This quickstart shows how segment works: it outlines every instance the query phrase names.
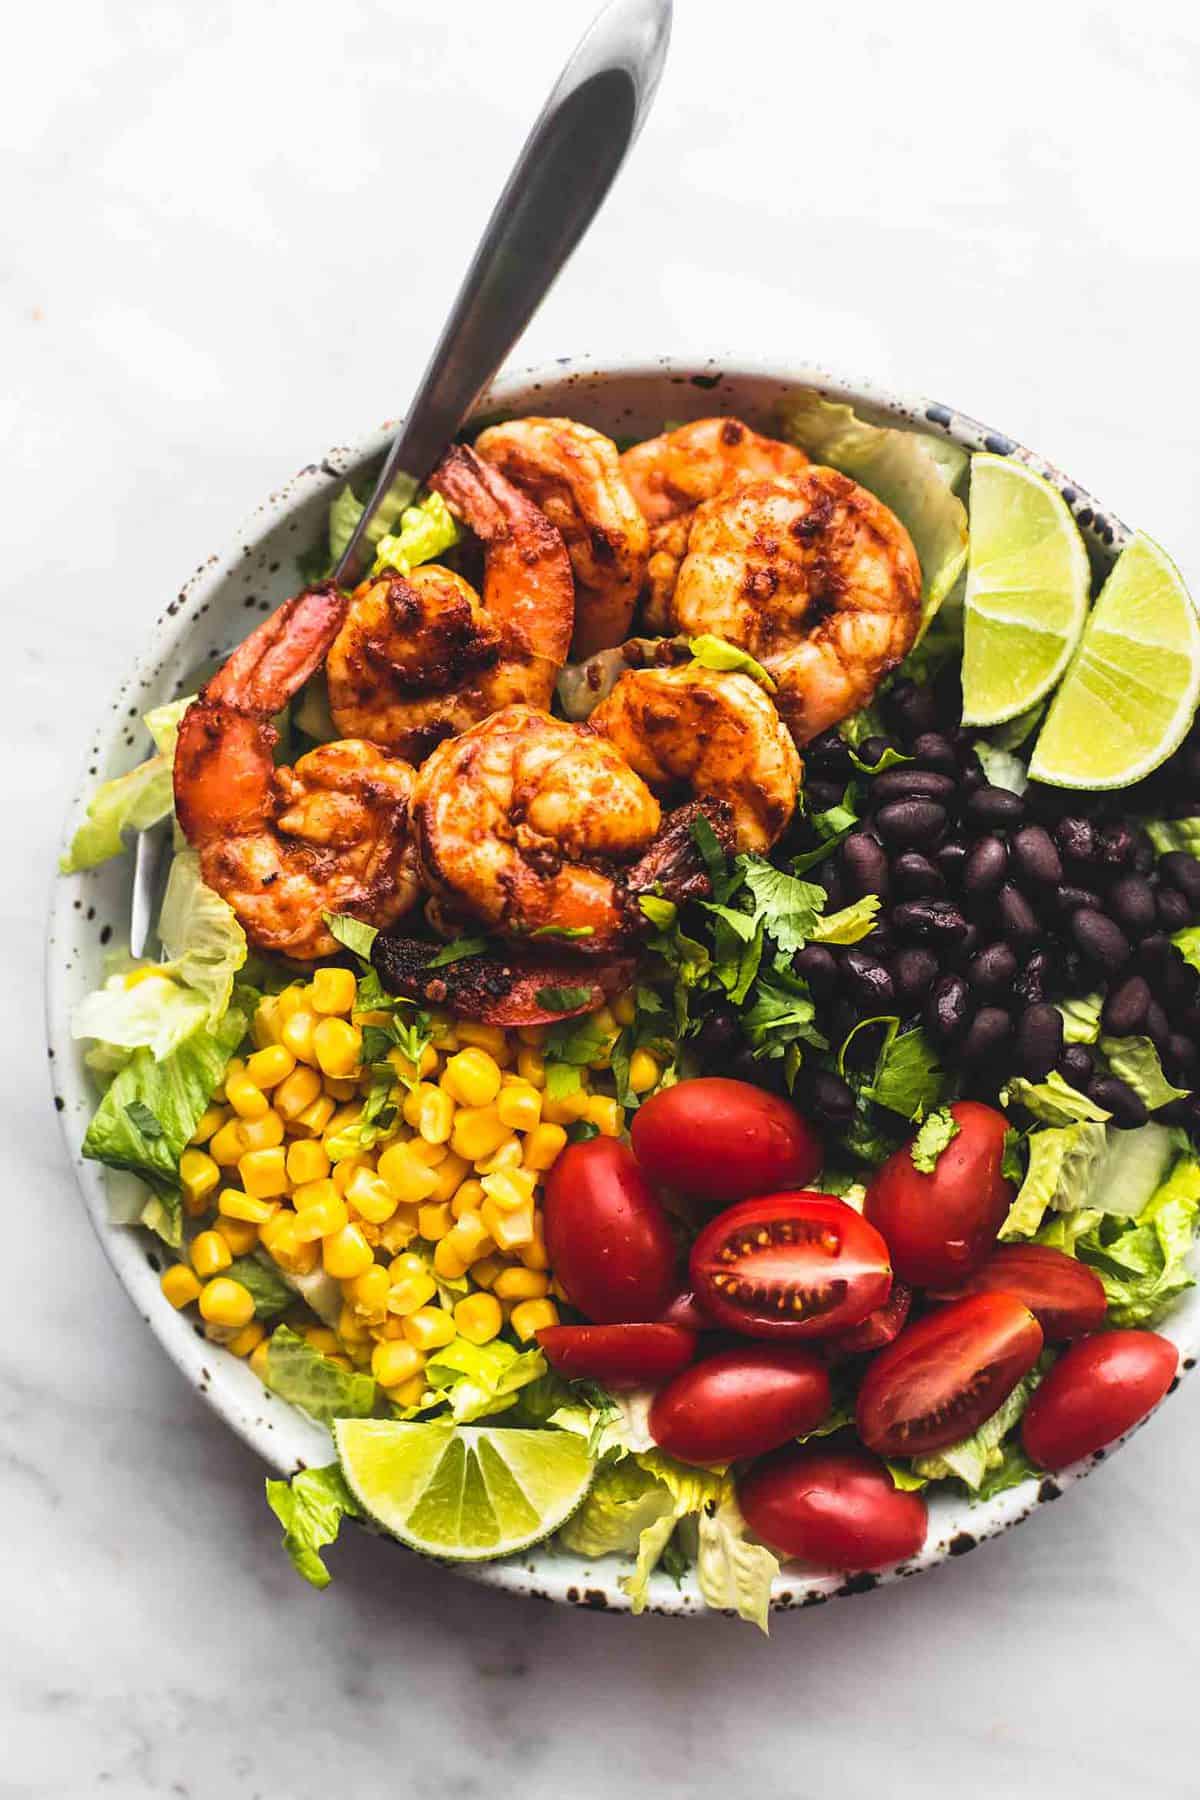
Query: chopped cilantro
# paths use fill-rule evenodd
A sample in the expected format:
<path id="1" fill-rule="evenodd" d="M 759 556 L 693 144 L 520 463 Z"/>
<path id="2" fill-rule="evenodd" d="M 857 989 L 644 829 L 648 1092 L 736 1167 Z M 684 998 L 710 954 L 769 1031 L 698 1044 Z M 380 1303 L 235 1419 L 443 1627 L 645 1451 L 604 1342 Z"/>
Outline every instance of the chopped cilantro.
<path id="1" fill-rule="evenodd" d="M 550 924 L 535 929 L 529 935 L 531 939 L 559 938 L 569 940 L 585 939 L 594 935 L 594 926 L 565 926 Z"/>
<path id="2" fill-rule="evenodd" d="M 939 1157 L 962 1129 L 947 1108 L 940 1108 L 928 1115 L 922 1124 L 910 1148 L 910 1156 L 914 1168 L 923 1173 L 934 1173 Z"/>
<path id="3" fill-rule="evenodd" d="M 488 947 L 487 938 L 479 937 L 456 939 L 444 946 L 433 955 L 425 965 L 428 970 L 448 966 L 462 960 L 475 957 L 484 953 Z"/>
<path id="4" fill-rule="evenodd" d="M 590 986 L 557 987 L 549 986 L 535 990 L 536 1003 L 547 1011 L 561 1013 L 573 1012 L 585 1005 L 592 996 L 594 989 Z"/>
<path id="5" fill-rule="evenodd" d="M 145 1140 L 152 1140 L 164 1137 L 164 1130 L 158 1118 L 148 1105 L 140 1099 L 134 1099 L 126 1104 L 124 1108 L 125 1113 L 130 1122 Z"/>
<path id="6" fill-rule="evenodd" d="M 332 936 L 355 955 L 369 962 L 373 945 L 378 933 L 376 928 L 357 919 L 348 914 L 333 914 L 325 912 L 322 916 Z"/>

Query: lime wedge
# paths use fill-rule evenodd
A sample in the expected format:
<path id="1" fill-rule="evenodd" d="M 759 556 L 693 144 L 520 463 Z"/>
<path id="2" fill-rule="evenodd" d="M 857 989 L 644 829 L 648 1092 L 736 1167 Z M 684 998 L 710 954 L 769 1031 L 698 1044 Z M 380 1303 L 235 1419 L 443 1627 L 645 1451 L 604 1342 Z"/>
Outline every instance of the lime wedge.
<path id="1" fill-rule="evenodd" d="M 344 1418 L 334 1423 L 334 1435 L 346 1482 L 366 1513 L 379 1525 L 412 1548 L 432 1556 L 461 1561 L 489 1560 L 522 1550 L 549 1536 L 578 1508 L 590 1485 L 595 1466 L 582 1439 L 566 1432 Z"/>
<path id="2" fill-rule="evenodd" d="M 1118 558 L 1094 607 L 1077 654 L 1052 704 L 1034 749 L 1029 772 L 1033 781 L 1085 790 L 1126 787 L 1150 773 L 1177 749 L 1191 725 L 1200 695 L 1200 620 L 1180 574 L 1163 550 L 1144 534 L 1137 535 Z"/>
<path id="3" fill-rule="evenodd" d="M 1023 464 L 982 452 L 971 460 L 969 558 L 964 600 L 963 723 L 982 726 L 1000 724 L 1030 709 L 1054 687 L 1066 668 L 1087 617 L 1091 572 L 1084 544 L 1064 499 L 1050 484 Z"/>

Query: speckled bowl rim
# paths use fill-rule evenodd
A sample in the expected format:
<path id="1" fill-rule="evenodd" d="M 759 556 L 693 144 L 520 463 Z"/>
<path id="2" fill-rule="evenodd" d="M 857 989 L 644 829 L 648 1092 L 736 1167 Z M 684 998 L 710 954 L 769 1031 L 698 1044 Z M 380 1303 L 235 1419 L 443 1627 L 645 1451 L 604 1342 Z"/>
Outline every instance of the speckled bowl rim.
<path id="1" fill-rule="evenodd" d="M 47 1021 L 55 1106 L 89 1218 L 120 1282 L 168 1355 L 219 1416 L 279 1474 L 330 1458 L 327 1434 L 265 1391 L 243 1364 L 205 1341 L 193 1324 L 166 1304 L 157 1285 L 162 1251 L 148 1233 L 110 1224 L 102 1172 L 79 1156 L 79 1146 L 95 1099 L 68 1022 L 82 967 L 95 964 L 94 874 L 55 879 L 45 953 Z M 946 405 L 822 368 L 741 354 L 697 359 L 662 357 L 646 361 L 573 357 L 501 376 L 481 399 L 475 415 L 572 409 L 587 417 L 589 396 L 602 399 L 618 384 L 659 384 L 663 419 L 742 409 L 761 425 L 770 397 L 779 405 L 793 389 L 813 389 L 878 420 L 934 431 L 971 451 L 982 449 L 1020 460 L 1052 481 L 1069 505 L 1101 569 L 1131 535 L 1120 519 L 1059 469 L 1009 437 Z M 68 843 L 96 780 L 137 761 L 130 721 L 167 696 L 162 673 L 174 657 L 177 667 L 200 619 L 255 555 L 255 548 L 300 507 L 332 492 L 359 466 L 382 454 L 395 428 L 387 423 L 354 446 L 337 448 L 268 495 L 222 553 L 207 557 L 151 628 L 145 649 L 111 701 L 84 760 L 63 839 Z M 842 1578 L 785 1568 L 773 1587 L 772 1611 L 817 1605 L 929 1570 L 1013 1526 L 1092 1471 L 1116 1446 L 1061 1473 L 1016 1487 L 979 1506 L 939 1495 L 931 1507 L 931 1531 L 919 1556 L 878 1574 Z M 602 1610 L 629 1609 L 617 1578 L 628 1567 L 610 1558 L 591 1562 L 544 1547 L 502 1562 L 449 1566 L 475 1579 L 516 1593 Z M 662 1573 L 652 1577 L 649 1610 L 673 1615 L 710 1616 L 691 1573 L 679 1588 Z M 1194 1367 L 1200 1335 L 1200 1302 L 1194 1289 L 1163 1328 L 1180 1349 L 1181 1373 Z M 128 893 L 131 859 L 125 858 L 120 890 L 122 902 Z M 620 431 L 610 412 L 606 429 Z"/>

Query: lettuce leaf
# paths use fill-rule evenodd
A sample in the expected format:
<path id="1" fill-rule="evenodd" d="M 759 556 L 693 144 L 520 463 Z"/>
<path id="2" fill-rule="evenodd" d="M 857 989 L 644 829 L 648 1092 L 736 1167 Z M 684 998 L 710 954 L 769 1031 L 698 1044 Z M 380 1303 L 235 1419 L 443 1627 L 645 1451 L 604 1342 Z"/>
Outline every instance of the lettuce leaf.
<path id="1" fill-rule="evenodd" d="M 668 1490 L 673 1509 L 643 1528 L 639 1541 L 634 1571 L 620 1579 L 620 1585 L 630 1598 L 633 1612 L 639 1615 L 647 1605 L 649 1580 L 680 1520 L 701 1513 L 708 1505 L 717 1508 L 726 1489 L 725 1471 L 685 1466 L 659 1450 L 653 1449 L 636 1455 L 638 1466 L 658 1480 Z"/>
<path id="2" fill-rule="evenodd" d="M 459 540 L 461 533 L 441 494 L 431 491 L 421 500 L 403 510 L 398 533 L 386 532 L 379 537 L 372 575 L 376 576 L 390 569 L 407 576 L 414 567 L 433 560 L 454 546 Z"/>
<path id="3" fill-rule="evenodd" d="M 1141 1036 L 1114 1038 L 1105 1036 L 1100 1038 L 1100 1049 L 1107 1059 L 1112 1074 L 1125 1081 L 1143 1101 L 1149 1110 L 1154 1111 L 1176 1099 L 1185 1097 L 1189 1090 L 1177 1088 L 1165 1078 L 1157 1050 L 1149 1038 Z"/>
<path id="4" fill-rule="evenodd" d="M 322 1468 L 300 1470 L 290 1481 L 268 1479 L 265 1484 L 268 1503 L 284 1528 L 283 1546 L 298 1574 L 318 1589 L 326 1588 L 331 1578 L 319 1552 L 337 1539 L 343 1517 L 361 1518 L 360 1509 L 349 1490 L 339 1465 L 335 1463 Z"/>
<path id="5" fill-rule="evenodd" d="M 500 1338 L 478 1347 L 461 1337 L 434 1353 L 425 1369 L 425 1380 L 439 1402 L 446 1402 L 456 1423 L 465 1423 L 502 1413 L 513 1405 L 520 1389 L 546 1375 L 547 1367 L 543 1353 L 536 1348 L 522 1352 Z"/>
<path id="6" fill-rule="evenodd" d="M 159 935 L 167 961 L 164 967 L 179 981 L 202 996 L 207 1003 L 209 1024 L 214 1026 L 230 1003 L 235 975 L 244 965 L 247 954 L 247 939 L 231 905 L 201 880 L 199 855 L 192 849 L 178 851 L 172 861 L 159 919 Z"/>
<path id="7" fill-rule="evenodd" d="M 1147 820 L 1144 827 L 1156 851 L 1161 855 L 1174 851 L 1183 851 L 1200 859 L 1200 816 L 1168 820 Z"/>
<path id="8" fill-rule="evenodd" d="M 966 507 L 953 491 L 967 468 L 967 454 L 957 446 L 930 434 L 869 424 L 858 418 L 848 405 L 829 401 L 810 391 L 791 404 L 784 417 L 783 434 L 806 449 L 815 460 L 840 470 L 879 496 L 908 528 L 922 568 L 923 631 L 927 629 L 961 574 L 967 558 L 968 522 Z"/>
<path id="9" fill-rule="evenodd" d="M 110 976 L 102 988 L 86 996 L 75 1008 L 71 1017 L 71 1036 L 78 1040 L 95 1039 L 101 1046 L 101 1053 L 90 1066 L 111 1074 L 127 1063 L 134 1049 L 147 1048 L 156 1062 L 164 1059 L 208 1019 L 208 1008 L 202 996 L 175 982 L 157 967 L 147 966 L 144 971 Z"/>
<path id="10" fill-rule="evenodd" d="M 1028 786 L 1028 775 L 1026 765 L 1010 751 L 999 747 L 983 739 L 975 740 L 974 748 L 990 785 L 1003 788 L 1017 795 L 1023 794 Z"/>
<path id="11" fill-rule="evenodd" d="M 1002 1441 L 1020 1420 L 1040 1377 L 1034 1372 L 1019 1382 L 1000 1407 L 967 1438 L 934 1454 L 915 1457 L 911 1461 L 914 1472 L 931 1480 L 957 1478 L 973 1491 L 980 1490 L 990 1470 L 998 1469 L 1004 1460 L 1001 1448 Z"/>
<path id="12" fill-rule="evenodd" d="M 1041 1083 L 1034 1083 L 1023 1077 L 1010 1079 L 1001 1095 L 1001 1105 L 1019 1104 L 1041 1121 L 1058 1127 L 1080 1122 L 1105 1122 L 1111 1117 L 1110 1113 L 1076 1090 L 1055 1070 Z"/>
<path id="13" fill-rule="evenodd" d="M 1041 1227 L 1047 1209 L 1066 1211 L 1082 1208 L 1106 1149 L 1106 1133 L 1103 1124 L 1086 1120 L 1077 1124 L 1034 1131 L 1028 1139 L 1029 1166 L 998 1235 L 1002 1242 L 1031 1237 Z"/>
<path id="14" fill-rule="evenodd" d="M 1181 1294 L 1196 1283 L 1189 1265 L 1200 1209 L 1200 1160 L 1190 1155 L 1181 1159 L 1133 1222 L 1110 1214 L 1103 1215 L 1091 1230 L 1077 1239 L 1075 1254 L 1097 1272 L 1109 1299 L 1109 1323 L 1119 1327 L 1140 1327 L 1156 1324 Z"/>
<path id="15" fill-rule="evenodd" d="M 697 1580 L 702 1596 L 710 1607 L 733 1611 L 767 1635 L 771 1587 L 781 1568 L 778 1558 L 765 1546 L 748 1540 L 748 1527 L 738 1505 L 733 1481 L 726 1481 L 718 1504 L 701 1509 L 698 1520 Z"/>
<path id="16" fill-rule="evenodd" d="M 621 1461 L 601 1465 L 581 1507 L 559 1531 L 558 1540 L 565 1548 L 589 1559 L 610 1554 L 634 1554 L 638 1550 L 643 1532 L 669 1516 L 674 1525 L 674 1503 L 668 1488 L 630 1456 Z"/>
<path id="17" fill-rule="evenodd" d="M 874 929 L 881 901 L 877 895 L 867 895 L 831 914 L 822 915 L 815 920 L 808 934 L 809 941 L 844 946 L 858 943 Z"/>
<path id="18" fill-rule="evenodd" d="M 776 684 L 766 669 L 747 652 L 712 634 L 702 634 L 690 640 L 689 647 L 692 657 L 705 668 L 720 672 L 739 672 L 747 674 L 769 693 L 775 693 Z"/>
<path id="19" fill-rule="evenodd" d="M 316 1350 L 288 1327 L 282 1325 L 276 1328 L 269 1341 L 264 1374 L 265 1385 L 287 1402 L 301 1409 L 318 1424 L 327 1424 L 340 1417 L 367 1417 L 375 1411 L 379 1390 L 373 1376 L 343 1368 Z"/>
<path id="20" fill-rule="evenodd" d="M 1099 1041 L 1103 996 L 1095 993 L 1086 996 L 1066 999 L 1056 1006 L 1064 1020 L 1064 1043 L 1090 1045 Z"/>
<path id="21" fill-rule="evenodd" d="M 253 1255 L 235 1258 L 225 1273 L 228 1278 L 237 1281 L 249 1291 L 255 1303 L 255 1318 L 265 1322 L 275 1318 L 288 1309 L 294 1299 L 293 1290 L 275 1267 L 267 1261 Z"/>
<path id="22" fill-rule="evenodd" d="M 173 809 L 173 759 L 179 724 L 193 696 L 188 696 L 154 709 L 143 716 L 156 747 L 156 754 L 123 775 L 100 784 L 88 803 L 85 822 L 79 827 L 66 854 L 60 860 L 60 871 L 66 875 L 95 867 L 124 851 L 124 834 L 144 830 L 170 815 Z"/>
<path id="23" fill-rule="evenodd" d="M 328 523 L 329 569 L 335 566 L 347 548 L 365 508 L 365 503 L 358 499 L 348 484 L 335 497 L 330 507 Z M 414 500 L 418 485 L 415 479 L 401 472 L 397 474 L 366 531 L 366 543 L 373 548 L 379 543 Z"/>

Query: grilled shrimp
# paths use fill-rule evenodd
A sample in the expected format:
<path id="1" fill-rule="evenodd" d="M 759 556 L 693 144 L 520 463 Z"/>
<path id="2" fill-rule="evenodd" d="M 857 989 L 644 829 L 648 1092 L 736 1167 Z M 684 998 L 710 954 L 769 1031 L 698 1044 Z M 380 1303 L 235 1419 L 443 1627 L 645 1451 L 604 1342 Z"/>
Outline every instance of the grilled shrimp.
<path id="1" fill-rule="evenodd" d="M 778 709 L 798 745 L 867 704 L 883 676 L 904 658 L 916 638 L 921 612 L 921 568 L 909 535 L 895 515 L 869 491 L 833 469 L 813 465 L 794 477 L 751 482 L 698 507 L 672 601 L 672 617 L 688 633 L 713 633 L 752 653 L 776 680 Z"/>
<path id="2" fill-rule="evenodd" d="M 339 947 L 321 920 L 323 911 L 347 912 L 380 928 L 393 923 L 413 905 L 420 891 L 407 817 L 414 770 L 366 741 L 345 740 L 322 745 L 290 767 L 275 767 L 272 754 L 278 735 L 270 721 L 320 665 L 344 617 L 346 600 L 331 584 L 289 599 L 242 643 L 188 709 L 181 724 L 174 766 L 176 812 L 185 835 L 199 852 L 203 880 L 231 904 L 252 942 L 260 948 L 304 960 L 329 955 Z"/>
<path id="3" fill-rule="evenodd" d="M 475 442 L 476 452 L 531 498 L 563 535 L 577 582 L 573 654 L 576 660 L 620 643 L 629 633 L 634 607 L 645 579 L 649 539 L 647 524 L 623 476 L 616 447 L 610 439 L 582 423 L 566 418 L 525 417 L 486 429 Z"/>
<path id="4" fill-rule="evenodd" d="M 518 940 L 548 926 L 582 933 L 571 949 L 594 956 L 633 942 L 645 923 L 634 897 L 658 884 L 681 900 L 707 886 L 690 843 L 690 817 L 675 817 L 663 831 L 660 803 L 610 742 L 587 726 L 560 721 L 535 708 L 515 704 L 438 746 L 419 771 L 413 790 L 412 817 L 420 870 L 446 921 L 469 921 Z M 716 827 L 728 839 L 727 810 L 716 804 L 711 810 Z"/>
<path id="5" fill-rule="evenodd" d="M 695 421 L 629 448 L 621 457 L 621 469 L 651 530 L 643 620 L 647 630 L 668 632 L 670 600 L 684 555 L 696 506 L 745 481 L 797 474 L 810 462 L 803 449 L 756 433 L 735 417 L 714 417 Z"/>
<path id="6" fill-rule="evenodd" d="M 546 707 L 569 647 L 574 611 L 572 568 L 560 534 L 529 499 L 466 448 L 452 447 L 429 482 L 484 544 L 483 603 L 466 579 L 438 565 L 424 565 L 407 577 L 388 573 L 359 587 L 329 653 L 326 670 L 332 716 L 338 730 L 365 737 L 418 763 L 440 741 L 514 701 Z"/>
<path id="7" fill-rule="evenodd" d="M 712 671 L 695 662 L 687 666 L 629 670 L 590 717 L 593 728 L 608 737 L 635 771 L 663 799 L 683 783 L 696 795 L 722 799 L 730 805 L 736 849 L 765 853 L 784 832 L 794 812 L 803 766 L 790 734 L 766 691 L 746 673 Z"/>

